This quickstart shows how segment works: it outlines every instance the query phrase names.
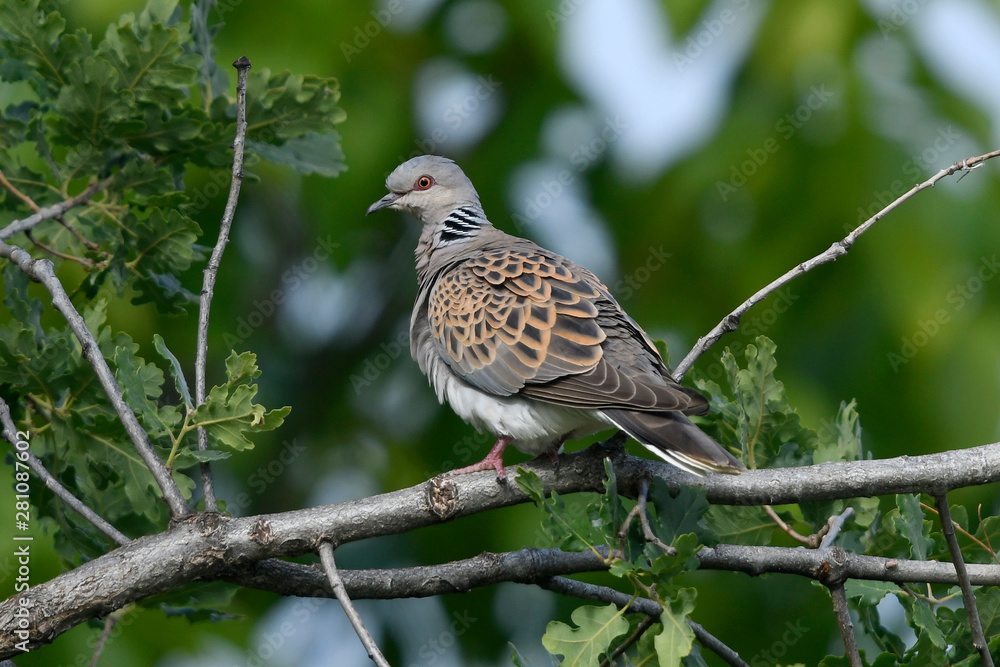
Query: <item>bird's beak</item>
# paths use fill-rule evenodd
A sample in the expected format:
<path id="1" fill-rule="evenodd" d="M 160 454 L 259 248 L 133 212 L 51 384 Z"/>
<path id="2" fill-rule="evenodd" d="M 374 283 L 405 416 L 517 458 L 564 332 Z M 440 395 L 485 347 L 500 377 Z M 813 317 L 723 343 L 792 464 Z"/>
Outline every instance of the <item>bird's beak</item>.
<path id="1" fill-rule="evenodd" d="M 371 205 L 366 212 L 366 216 L 383 209 L 392 207 L 395 203 L 402 195 L 401 193 L 390 192 L 379 200 Z"/>

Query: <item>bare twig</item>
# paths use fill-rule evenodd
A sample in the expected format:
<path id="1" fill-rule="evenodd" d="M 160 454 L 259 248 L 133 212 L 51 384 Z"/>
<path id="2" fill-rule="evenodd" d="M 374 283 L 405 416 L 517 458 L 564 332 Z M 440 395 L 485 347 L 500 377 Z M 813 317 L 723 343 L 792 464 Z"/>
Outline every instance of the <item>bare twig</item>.
<path id="1" fill-rule="evenodd" d="M 935 496 L 935 502 L 939 515 L 942 527 L 942 531 L 948 544 L 954 566 L 958 577 L 969 622 L 973 643 L 980 655 L 984 667 L 993 667 L 994 663 L 989 651 L 980 620 L 975 597 L 961 550 L 956 537 L 946 493 Z"/>
<path id="2" fill-rule="evenodd" d="M 834 608 L 838 621 L 845 647 L 845 654 L 851 667 L 863 667 L 855 637 L 851 618 L 843 583 L 838 582 L 829 586 Z"/>
<path id="3" fill-rule="evenodd" d="M 664 543 L 655 535 L 651 528 L 646 510 L 646 506 L 649 484 L 649 480 L 642 480 L 636 504 L 628 514 L 618 532 L 618 536 L 622 546 L 621 550 L 624 551 L 624 542 L 627 537 L 631 523 L 635 516 L 639 517 L 644 537 L 647 541 L 652 543 L 670 555 L 676 555 L 677 552 L 675 548 Z"/>
<path id="4" fill-rule="evenodd" d="M 2 185 L 9 191 L 18 198 L 33 211 L 36 212 L 40 210 L 39 206 L 28 196 L 23 193 L 10 182 L 4 173 L 0 169 L 0 185 Z"/>
<path id="5" fill-rule="evenodd" d="M 19 232 L 29 230 L 43 221 L 61 216 L 69 210 L 86 202 L 95 194 L 107 188 L 114 181 L 114 174 L 100 181 L 93 182 L 79 194 L 60 203 L 38 209 L 38 211 L 30 216 L 21 220 L 16 220 L 0 231 L 0 240 L 5 240 Z"/>
<path id="6" fill-rule="evenodd" d="M 245 139 L 247 129 L 246 112 L 246 83 L 251 64 L 248 58 L 242 56 L 232 64 L 237 70 L 236 135 L 233 144 L 234 154 L 231 184 L 228 198 L 220 225 L 219 237 L 204 271 L 203 287 L 200 298 L 196 353 L 195 380 L 196 403 L 200 406 L 206 400 L 206 379 L 208 336 L 211 304 L 222 255 L 227 244 L 239 197 L 243 176 L 243 162 Z M 205 461 L 200 464 L 205 510 L 209 512 L 218 512 L 210 463 Z M 208 449 L 208 435 L 204 428 L 198 427 L 198 449 L 203 451 Z"/>
<path id="7" fill-rule="evenodd" d="M 96 667 L 103 649 L 107 642 L 114 628 L 123 612 L 119 610 L 108 615 L 105 620 L 105 624 L 102 633 L 96 643 L 89 667 Z"/>
<path id="8" fill-rule="evenodd" d="M 133 411 L 123 399 L 123 392 L 102 354 L 98 345 L 83 319 L 72 303 L 63 286 L 55 274 L 52 262 L 46 259 L 33 260 L 28 253 L 17 246 L 0 241 L 0 256 L 10 259 L 32 280 L 42 283 L 52 296 L 53 306 L 64 316 L 80 343 L 83 357 L 89 362 L 137 451 L 157 482 L 174 519 L 191 513 L 180 491 L 163 462 L 154 451 L 147 434 L 138 421 Z"/>
<path id="9" fill-rule="evenodd" d="M 848 507 L 839 515 L 830 518 L 825 526 L 826 532 L 819 546 L 821 548 L 826 548 L 831 546 L 842 529 L 847 520 L 855 514 L 853 507 Z"/>
<path id="10" fill-rule="evenodd" d="M 688 624 L 692 627 L 699 642 L 706 648 L 712 651 L 722 658 L 725 662 L 733 667 L 751 667 L 746 662 L 742 660 L 738 653 L 712 634 L 708 632 L 705 628 L 695 621 L 688 619 Z"/>
<path id="11" fill-rule="evenodd" d="M 380 667 L 390 667 L 388 663 L 361 619 L 350 599 L 338 573 L 333 554 L 333 547 L 330 542 L 325 541 L 319 545 L 319 554 L 328 579 L 334 594 L 340 603 L 346 615 L 365 648 L 370 658 Z"/>
<path id="12" fill-rule="evenodd" d="M 796 531 L 780 517 L 774 509 L 768 504 L 764 504 L 763 507 L 768 516 L 780 528 L 793 539 L 803 544 L 811 546 L 815 546 L 815 541 L 810 537 L 803 536 Z"/>
<path id="13" fill-rule="evenodd" d="M 634 632 L 601 661 L 598 667 L 608 667 L 614 664 L 615 660 L 633 646 L 652 625 L 657 622 L 657 618 L 647 614 L 639 623 Z"/>
<path id="14" fill-rule="evenodd" d="M 98 266 L 98 263 L 86 257 L 81 257 L 64 253 L 36 239 L 31 231 L 26 230 L 25 233 L 31 243 L 40 249 L 56 257 L 66 260 L 78 263 L 90 270 Z"/>
<path id="15" fill-rule="evenodd" d="M 996 553 L 989 543 L 989 535 L 987 531 L 984 532 L 985 543 L 960 525 L 956 521 L 952 520 L 952 524 L 957 533 L 961 533 L 971 541 L 979 546 L 991 556 L 995 562 L 1000 563 Z M 920 503 L 921 507 L 937 515 L 939 514 L 936 508 L 921 501 Z M 980 503 L 977 508 L 978 520 L 981 525 L 983 520 L 981 513 L 982 506 Z"/>
<path id="16" fill-rule="evenodd" d="M 697 359 L 721 338 L 726 333 L 736 330 L 743 315 L 751 308 L 788 282 L 820 265 L 832 262 L 848 253 L 856 240 L 874 224 L 897 207 L 920 191 L 933 186 L 940 180 L 957 172 L 966 172 L 979 166 L 984 162 L 1000 155 L 1000 149 L 958 162 L 938 172 L 930 178 L 914 186 L 856 228 L 843 239 L 830 246 L 827 250 L 796 266 L 755 293 L 725 317 L 707 334 L 699 339 L 692 349 L 676 367 L 673 373 L 674 380 L 680 381 Z"/>
<path id="17" fill-rule="evenodd" d="M 46 485 L 54 493 L 68 505 L 120 546 L 129 542 L 128 538 L 72 494 L 47 470 L 41 462 L 28 447 L 20 448 L 17 443 L 24 442 L 19 438 L 17 430 L 12 418 L 8 404 L 0 397 L 0 422 L 2 422 L 3 437 L 14 447 L 14 455 L 15 459 L 24 461 Z"/>

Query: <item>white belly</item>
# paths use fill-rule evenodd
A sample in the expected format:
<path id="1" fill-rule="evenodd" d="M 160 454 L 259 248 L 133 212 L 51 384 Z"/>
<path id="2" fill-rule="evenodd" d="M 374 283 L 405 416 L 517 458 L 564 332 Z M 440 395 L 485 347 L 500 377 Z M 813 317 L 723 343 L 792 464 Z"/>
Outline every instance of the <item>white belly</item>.
<path id="1" fill-rule="evenodd" d="M 584 436 L 612 426 L 598 411 L 571 408 L 514 397 L 500 397 L 484 393 L 449 373 L 440 379 L 440 384 L 434 383 L 440 401 L 446 401 L 461 418 L 479 430 L 485 430 L 497 436 L 511 436 L 511 444 L 524 453 L 534 456 L 550 451 L 554 445 L 566 439 Z"/>

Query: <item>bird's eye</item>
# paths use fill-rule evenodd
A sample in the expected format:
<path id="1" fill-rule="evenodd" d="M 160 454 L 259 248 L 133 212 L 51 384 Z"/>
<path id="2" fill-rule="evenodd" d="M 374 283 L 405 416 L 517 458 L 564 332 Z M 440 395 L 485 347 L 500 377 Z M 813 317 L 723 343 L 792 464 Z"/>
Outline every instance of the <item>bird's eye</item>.
<path id="1" fill-rule="evenodd" d="M 415 189 L 420 190 L 426 190 L 430 188 L 434 183 L 433 178 L 428 175 L 423 175 L 417 179 L 415 185 Z"/>

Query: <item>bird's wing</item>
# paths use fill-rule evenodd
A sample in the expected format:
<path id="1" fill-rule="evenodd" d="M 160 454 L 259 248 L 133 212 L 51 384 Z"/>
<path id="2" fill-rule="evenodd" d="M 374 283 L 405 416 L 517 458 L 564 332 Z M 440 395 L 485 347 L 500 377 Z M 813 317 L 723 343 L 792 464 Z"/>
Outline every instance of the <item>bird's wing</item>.
<path id="1" fill-rule="evenodd" d="M 617 408 L 703 412 L 708 408 L 705 398 L 671 380 L 654 346 L 638 325 L 622 311 L 605 286 L 592 273 L 556 255 L 533 249 L 502 249 L 482 253 L 442 274 L 431 292 L 427 309 L 432 339 L 440 355 L 453 371 L 480 390 L 505 397 L 517 393 L 538 400 L 578 408 Z"/>
<path id="2" fill-rule="evenodd" d="M 529 250 L 494 250 L 477 255 L 442 274 L 430 293 L 427 310 L 432 342 L 451 369 L 471 384 L 486 392 L 507 396 L 517 393 L 528 382 L 546 382 L 565 375 L 586 372 L 601 361 L 604 334 L 597 321 L 598 310 L 593 302 L 599 295 L 597 288 L 554 258 Z"/>

